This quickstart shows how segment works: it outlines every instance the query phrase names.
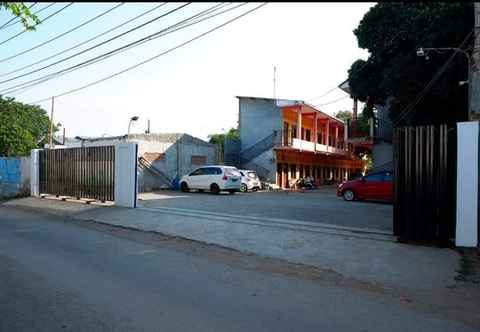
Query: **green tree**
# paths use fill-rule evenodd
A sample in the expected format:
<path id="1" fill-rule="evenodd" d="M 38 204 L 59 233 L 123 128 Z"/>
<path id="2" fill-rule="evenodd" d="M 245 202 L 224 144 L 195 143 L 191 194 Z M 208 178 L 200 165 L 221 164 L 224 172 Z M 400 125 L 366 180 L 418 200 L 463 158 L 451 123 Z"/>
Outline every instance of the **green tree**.
<path id="1" fill-rule="evenodd" d="M 369 133 L 369 118 L 373 116 L 364 108 L 364 110 L 358 115 L 357 122 L 357 130 L 362 133 Z M 335 115 L 335 117 L 342 120 L 346 123 L 347 121 L 352 119 L 353 115 L 354 114 L 350 111 L 347 110 L 343 111 L 338 111 Z"/>
<path id="2" fill-rule="evenodd" d="M 27 105 L 16 101 L 12 98 L 4 98 L 0 96 L 0 155 L 7 156 L 15 156 L 28 155 L 32 149 L 42 146 L 46 141 L 50 127 L 50 120 L 44 110 L 38 106 Z"/>
<path id="3" fill-rule="evenodd" d="M 364 16 L 354 33 L 360 47 L 369 51 L 370 55 L 367 61 L 359 60 L 354 62 L 349 70 L 349 83 L 353 96 L 366 103 L 366 109 L 372 113 L 375 104 L 384 104 L 390 96 L 390 118 L 395 122 L 403 117 L 405 108 L 411 104 L 453 53 L 454 52 L 431 53 L 428 60 L 415 54 L 417 47 L 458 47 L 473 29 L 473 3 L 463 2 L 442 3 L 430 2 L 409 2 L 407 3 L 380 3 L 371 8 Z M 424 97 L 415 107 L 399 124 L 451 123 L 467 119 L 467 87 L 458 85 L 459 81 L 467 80 L 467 62 L 464 56 L 457 54 L 451 63 L 427 92 Z M 462 48 L 471 49 L 473 39 L 471 34 Z"/>
<path id="4" fill-rule="evenodd" d="M 215 144 L 220 147 L 219 148 L 219 152 L 222 159 L 223 160 L 225 137 L 232 139 L 239 139 L 240 137 L 238 129 L 234 128 L 230 128 L 226 135 L 222 133 L 220 133 L 212 134 L 208 135 L 209 143 Z"/>
<path id="5" fill-rule="evenodd" d="M 240 138 L 238 129 L 234 128 L 230 128 L 226 135 L 222 133 L 218 134 L 212 134 L 208 135 L 209 142 L 213 144 L 221 144 L 222 146 L 222 152 L 223 150 L 223 146 L 225 138 L 225 136 L 228 138 L 234 139 L 238 139 Z"/>
<path id="6" fill-rule="evenodd" d="M 19 18 L 23 26 L 28 30 L 35 30 L 35 26 L 40 23 L 40 19 L 30 11 L 30 9 L 22 2 L 0 2 L 0 7 L 9 11 L 15 16 Z"/>

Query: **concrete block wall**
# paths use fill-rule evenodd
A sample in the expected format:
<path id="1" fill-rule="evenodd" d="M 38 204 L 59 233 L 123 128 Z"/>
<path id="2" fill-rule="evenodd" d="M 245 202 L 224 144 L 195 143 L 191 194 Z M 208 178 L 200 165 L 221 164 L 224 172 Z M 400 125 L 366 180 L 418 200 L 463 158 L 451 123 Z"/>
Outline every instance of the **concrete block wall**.
<path id="1" fill-rule="evenodd" d="M 392 144 L 383 141 L 377 143 L 373 145 L 372 155 L 373 167 L 377 167 L 391 162 L 393 161 L 393 148 Z"/>
<path id="2" fill-rule="evenodd" d="M 241 143 L 241 150 L 245 150 L 273 133 L 276 130 L 282 130 L 282 111 L 277 107 L 274 99 L 263 99 L 255 98 L 239 97 L 239 127 Z"/>
<path id="3" fill-rule="evenodd" d="M 0 157 L 0 198 L 4 198 L 13 197 L 19 195 L 28 195 L 30 191 L 30 157 Z"/>
<path id="4" fill-rule="evenodd" d="M 277 107 L 275 99 L 250 98 L 246 97 L 239 97 L 239 128 L 241 143 L 241 150 L 245 150 L 270 135 L 275 131 L 281 131 L 283 127 L 281 108 Z M 256 166 L 258 165 L 270 171 L 266 182 L 276 183 L 276 156 L 274 150 L 271 149 L 264 152 L 249 162 L 241 166 L 243 168 L 256 170 L 261 177 L 261 170 Z"/>

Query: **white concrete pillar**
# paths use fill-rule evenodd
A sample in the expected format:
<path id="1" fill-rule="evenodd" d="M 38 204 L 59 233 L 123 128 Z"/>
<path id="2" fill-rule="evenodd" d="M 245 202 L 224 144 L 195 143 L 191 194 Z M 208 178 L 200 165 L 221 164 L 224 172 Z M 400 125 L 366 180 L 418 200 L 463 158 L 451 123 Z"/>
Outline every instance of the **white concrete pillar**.
<path id="1" fill-rule="evenodd" d="M 312 141 L 316 143 L 318 143 L 318 113 L 315 113 L 314 116 L 314 124 L 313 139 Z"/>
<path id="2" fill-rule="evenodd" d="M 338 125 L 335 125 L 335 140 L 334 145 L 337 149 L 338 147 L 338 135 L 339 137 L 338 133 L 339 135 Z"/>
<path id="3" fill-rule="evenodd" d="M 326 124 L 326 141 L 325 145 L 329 146 L 330 145 L 329 143 L 330 127 L 330 123 L 329 119 L 327 119 Z"/>
<path id="4" fill-rule="evenodd" d="M 126 143 L 124 144 L 119 144 L 115 146 L 115 205 L 125 207 L 137 208 L 138 183 L 137 164 L 138 147 L 137 143 Z"/>
<path id="5" fill-rule="evenodd" d="M 297 111 L 297 139 L 302 139 L 302 134 L 301 136 L 302 130 L 302 123 L 301 108 L 298 108 Z"/>
<path id="6" fill-rule="evenodd" d="M 39 197 L 40 195 L 39 180 L 39 149 L 33 149 L 32 151 L 31 149 L 30 170 L 30 190 L 31 196 L 35 197 Z"/>
<path id="7" fill-rule="evenodd" d="M 478 192 L 479 186 L 478 182 L 479 168 L 479 122 L 462 122 L 457 124 L 457 193 L 456 216 L 456 238 L 455 240 L 456 246 L 467 247 L 476 247 L 478 244 Z"/>

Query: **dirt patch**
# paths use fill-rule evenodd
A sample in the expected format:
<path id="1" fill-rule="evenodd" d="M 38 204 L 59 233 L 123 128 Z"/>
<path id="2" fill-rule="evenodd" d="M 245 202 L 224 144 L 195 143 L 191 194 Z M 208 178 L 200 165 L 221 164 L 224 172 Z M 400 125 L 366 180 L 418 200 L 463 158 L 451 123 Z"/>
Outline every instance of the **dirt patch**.
<path id="1" fill-rule="evenodd" d="M 463 248 L 458 250 L 461 255 L 460 266 L 458 270 L 457 269 L 458 275 L 455 280 L 465 283 L 470 284 L 474 286 L 480 287 L 480 250 L 476 248 Z"/>

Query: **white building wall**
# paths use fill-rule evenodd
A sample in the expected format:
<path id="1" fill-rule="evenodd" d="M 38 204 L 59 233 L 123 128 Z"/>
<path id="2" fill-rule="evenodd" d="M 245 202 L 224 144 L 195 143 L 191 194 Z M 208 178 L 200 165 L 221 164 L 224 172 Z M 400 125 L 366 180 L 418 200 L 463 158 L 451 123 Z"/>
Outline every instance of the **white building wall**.
<path id="1" fill-rule="evenodd" d="M 478 244 L 478 198 L 479 184 L 478 180 L 479 172 L 479 122 L 465 122 L 457 124 L 457 195 L 456 228 L 456 237 L 455 241 L 457 246 L 468 247 L 476 247 Z"/>

